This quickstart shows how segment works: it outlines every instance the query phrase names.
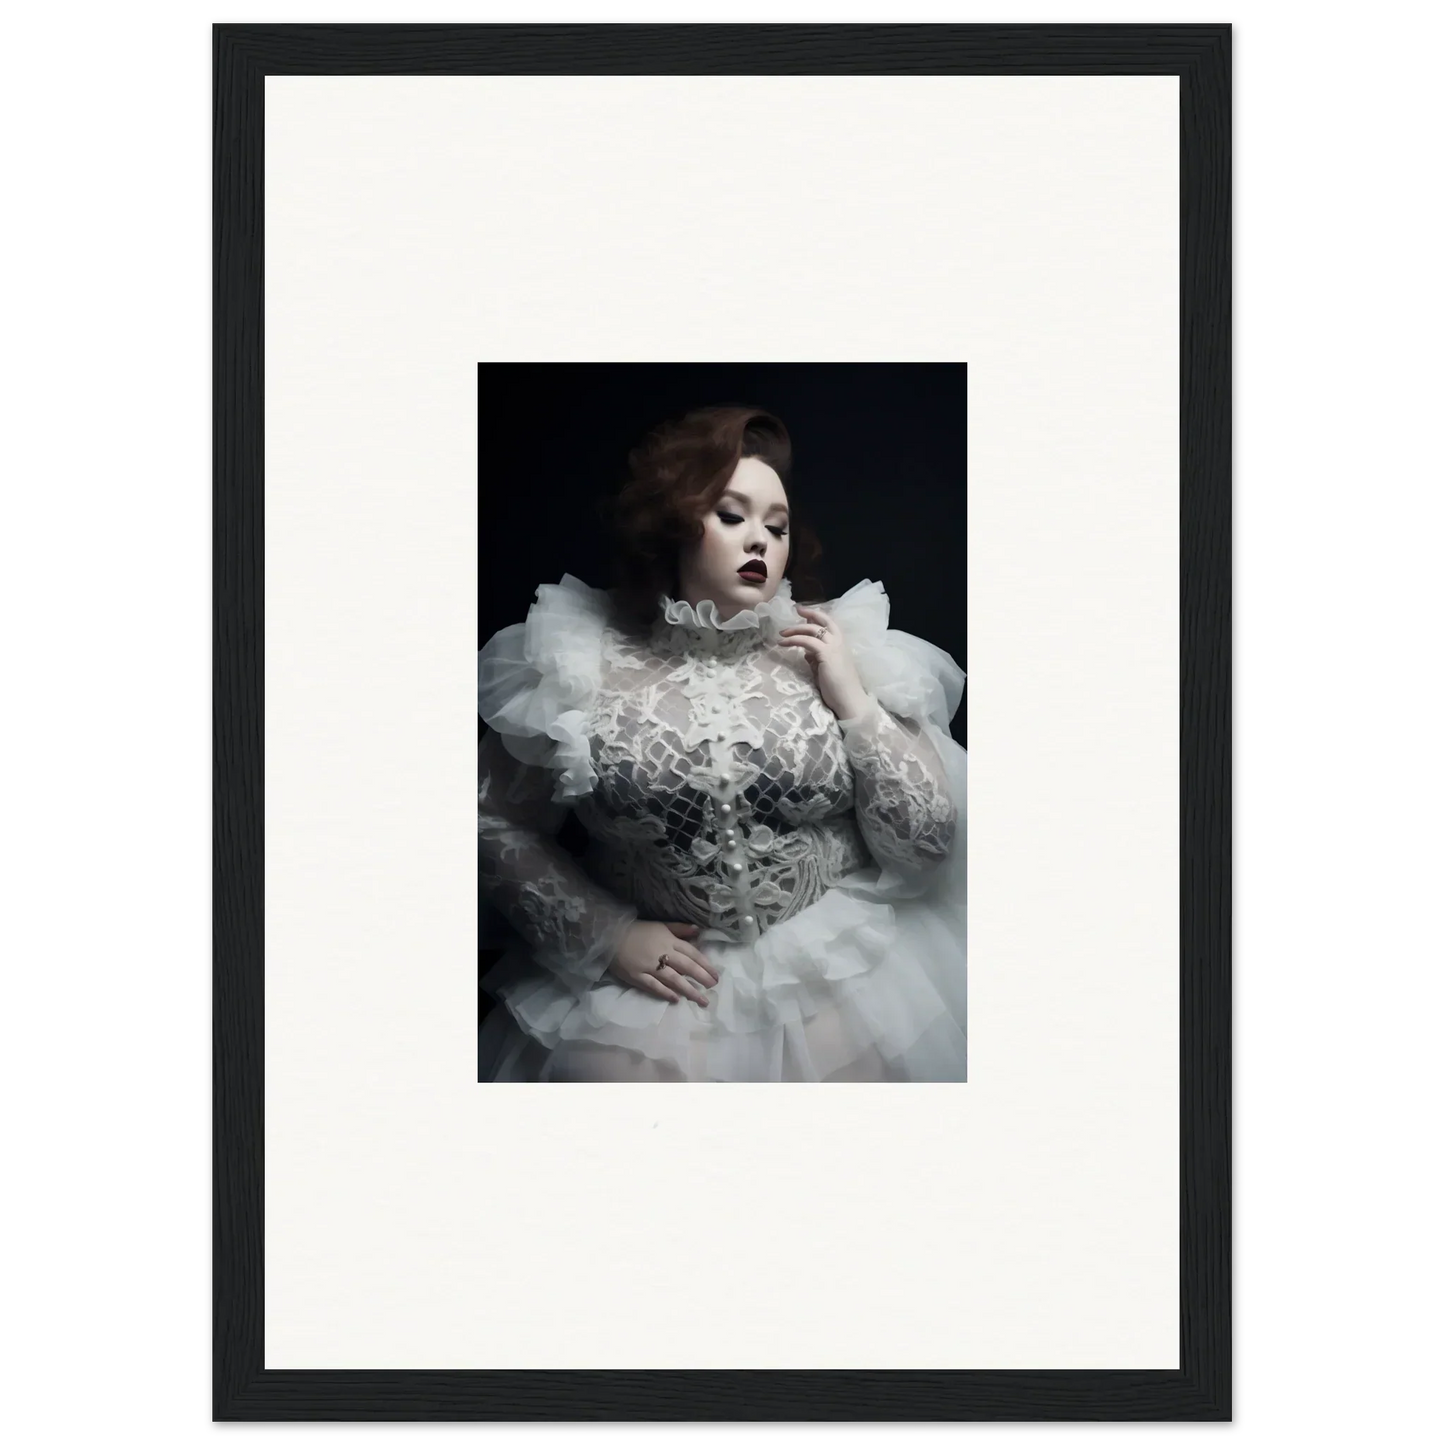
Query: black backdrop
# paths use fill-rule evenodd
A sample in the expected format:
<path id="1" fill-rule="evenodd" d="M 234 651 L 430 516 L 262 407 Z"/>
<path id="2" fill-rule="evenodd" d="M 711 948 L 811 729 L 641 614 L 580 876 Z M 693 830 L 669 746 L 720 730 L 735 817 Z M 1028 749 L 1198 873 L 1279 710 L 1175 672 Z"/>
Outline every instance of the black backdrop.
<path id="1" fill-rule="evenodd" d="M 571 572 L 594 587 L 608 584 L 608 546 L 598 520 L 597 501 L 615 490 L 625 473 L 627 451 L 657 422 L 703 404 L 757 405 L 776 413 L 788 428 L 795 448 L 792 487 L 822 540 L 821 579 L 830 598 L 866 578 L 881 581 L 890 596 L 892 626 L 917 634 L 947 651 L 966 671 L 966 366 L 961 363 L 497 363 L 479 367 L 479 554 L 478 647 L 499 628 L 524 619 L 538 585 Z M 953 721 L 953 736 L 966 746 L 966 700 Z"/>

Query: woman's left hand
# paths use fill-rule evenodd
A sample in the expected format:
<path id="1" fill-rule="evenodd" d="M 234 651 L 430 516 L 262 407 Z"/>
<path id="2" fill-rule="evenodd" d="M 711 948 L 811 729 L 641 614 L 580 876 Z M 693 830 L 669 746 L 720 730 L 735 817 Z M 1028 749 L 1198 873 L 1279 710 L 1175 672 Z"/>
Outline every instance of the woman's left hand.
<path id="1" fill-rule="evenodd" d="M 796 609 L 806 620 L 804 624 L 783 629 L 778 636 L 783 643 L 803 650 L 811 668 L 822 699 L 841 721 L 860 716 L 872 701 L 860 678 L 845 636 L 837 621 L 819 608 L 800 605 Z"/>

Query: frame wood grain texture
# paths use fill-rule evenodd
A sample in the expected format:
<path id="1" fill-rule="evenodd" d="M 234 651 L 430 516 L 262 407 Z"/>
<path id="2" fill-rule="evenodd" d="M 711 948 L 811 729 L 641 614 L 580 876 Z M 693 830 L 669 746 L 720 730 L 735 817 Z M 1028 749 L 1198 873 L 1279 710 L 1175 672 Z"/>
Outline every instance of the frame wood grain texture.
<path id="1" fill-rule="evenodd" d="M 213 1417 L 219 1420 L 1226 1420 L 1230 1418 L 1230 29 L 1229 25 L 218 25 L 213 30 Z M 742 1371 L 267 1370 L 263 1365 L 264 818 L 263 79 L 269 75 L 485 74 L 1176 75 L 1180 79 L 1180 914 L 1181 1370 Z"/>

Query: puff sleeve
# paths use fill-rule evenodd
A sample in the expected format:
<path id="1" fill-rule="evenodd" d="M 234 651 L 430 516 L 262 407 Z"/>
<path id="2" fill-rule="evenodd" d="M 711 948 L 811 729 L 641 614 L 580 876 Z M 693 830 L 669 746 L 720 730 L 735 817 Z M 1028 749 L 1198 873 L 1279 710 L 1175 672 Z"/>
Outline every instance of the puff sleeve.
<path id="1" fill-rule="evenodd" d="M 637 911 L 591 879 L 554 838 L 572 802 L 589 791 L 595 781 L 586 726 L 589 706 L 598 681 L 605 596 L 568 575 L 559 586 L 543 585 L 525 623 L 502 629 L 479 651 L 477 707 L 490 728 L 478 748 L 478 839 L 480 891 L 530 943 L 538 963 L 577 986 L 586 986 L 603 976 Z"/>
<path id="2" fill-rule="evenodd" d="M 839 622 L 872 702 L 862 715 L 839 722 L 855 781 L 855 814 L 866 844 L 881 868 L 903 882 L 922 883 L 953 855 L 958 838 L 962 803 L 942 757 L 949 722 L 961 700 L 964 675 L 947 653 L 918 637 L 888 628 L 889 604 L 881 583 L 863 582 L 824 608 Z"/>

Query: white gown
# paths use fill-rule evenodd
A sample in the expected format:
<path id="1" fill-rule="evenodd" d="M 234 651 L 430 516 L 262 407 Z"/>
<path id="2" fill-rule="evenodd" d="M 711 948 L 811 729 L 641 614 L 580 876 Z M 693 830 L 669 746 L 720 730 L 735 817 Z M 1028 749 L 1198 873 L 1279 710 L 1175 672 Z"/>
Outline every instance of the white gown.
<path id="1" fill-rule="evenodd" d="M 489 727 L 479 746 L 478 831 L 480 893 L 514 928 L 513 941 L 482 983 L 499 1000 L 479 1031 L 481 1081 L 963 1081 L 966 1077 L 966 753 L 947 732 L 965 677 L 947 652 L 888 625 L 888 599 L 880 583 L 862 582 L 822 608 L 837 619 L 875 706 L 842 723 L 822 701 L 802 651 L 777 640 L 780 629 L 800 622 L 786 578 L 773 599 L 721 622 L 714 604 L 661 599 L 652 632 L 641 637 L 618 625 L 609 594 L 570 575 L 539 587 L 526 621 L 499 630 L 479 653 L 479 712 Z M 705 1009 L 690 1001 L 670 1002 L 623 984 L 606 970 L 624 930 L 636 919 L 699 924 L 692 940 L 721 975 Z M 590 839 L 579 861 L 554 840 L 569 807 Z"/>

